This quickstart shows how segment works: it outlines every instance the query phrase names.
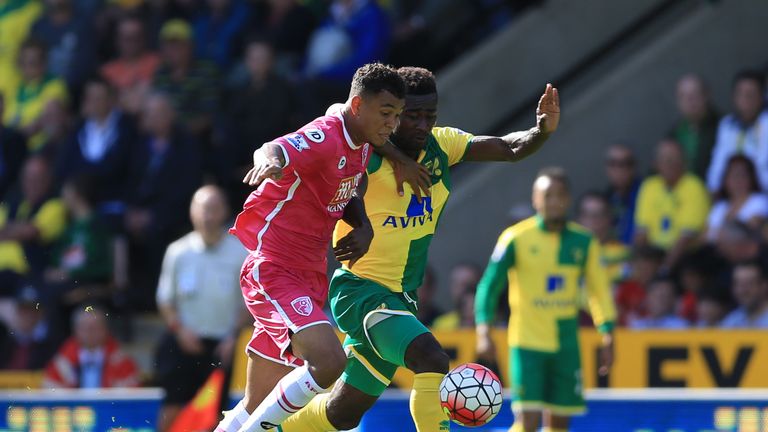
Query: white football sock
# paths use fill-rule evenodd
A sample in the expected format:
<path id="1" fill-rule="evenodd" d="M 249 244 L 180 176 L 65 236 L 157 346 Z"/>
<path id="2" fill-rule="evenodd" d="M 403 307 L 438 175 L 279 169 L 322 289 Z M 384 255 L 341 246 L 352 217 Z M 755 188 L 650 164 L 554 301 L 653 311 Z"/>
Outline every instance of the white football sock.
<path id="1" fill-rule="evenodd" d="M 248 420 L 249 416 L 242 401 L 242 399 L 233 409 L 224 413 L 225 417 L 219 424 L 215 430 L 215 432 L 237 432 L 243 424 Z"/>
<path id="2" fill-rule="evenodd" d="M 321 388 L 316 382 L 306 366 L 297 368 L 281 379 L 273 390 L 249 417 L 238 432 L 256 432 L 274 429 L 286 419 L 301 409 L 313 398 L 318 394 L 326 392 L 330 389 Z"/>

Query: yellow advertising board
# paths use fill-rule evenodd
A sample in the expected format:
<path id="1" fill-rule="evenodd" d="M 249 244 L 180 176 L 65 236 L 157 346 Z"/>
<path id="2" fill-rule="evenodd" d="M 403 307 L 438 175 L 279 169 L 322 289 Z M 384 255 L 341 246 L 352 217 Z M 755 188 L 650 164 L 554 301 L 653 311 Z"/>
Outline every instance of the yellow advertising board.
<path id="1" fill-rule="evenodd" d="M 674 387 L 708 388 L 727 387 L 756 388 L 768 388 L 768 332 L 762 331 L 688 330 L 684 331 L 633 331 L 620 329 L 615 332 L 614 365 L 609 377 L 598 377 L 597 354 L 600 344 L 600 336 L 592 329 L 582 329 L 580 333 L 582 365 L 585 388 L 605 387 L 618 388 Z M 475 361 L 475 338 L 473 329 L 434 333 L 451 357 L 451 367 L 464 363 Z M 508 386 L 508 353 L 506 348 L 506 335 L 504 329 L 498 329 L 492 334 L 497 346 L 498 362 L 504 383 Z M 242 391 L 245 381 L 245 358 L 238 349 L 232 384 L 232 391 Z M 413 374 L 402 368 L 393 379 L 393 385 L 405 389 L 411 388 Z M 251 334 L 249 330 L 241 335 L 239 346 L 244 347 Z"/>

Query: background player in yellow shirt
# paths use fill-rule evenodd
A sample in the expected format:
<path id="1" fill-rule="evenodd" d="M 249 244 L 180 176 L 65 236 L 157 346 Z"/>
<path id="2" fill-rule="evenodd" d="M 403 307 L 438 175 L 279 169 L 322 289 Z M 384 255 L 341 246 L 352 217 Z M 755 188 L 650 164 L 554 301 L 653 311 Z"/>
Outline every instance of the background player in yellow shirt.
<path id="1" fill-rule="evenodd" d="M 562 168 L 551 168 L 542 171 L 534 182 L 532 201 L 537 214 L 505 230 L 500 237 L 478 288 L 475 305 L 478 356 L 482 359 L 495 360 L 495 348 L 489 334 L 489 323 L 493 322 L 499 296 L 508 282 L 510 313 L 508 340 L 510 351 L 510 372 L 515 420 L 511 432 L 537 432 L 543 412 L 546 431 L 566 431 L 569 424 L 569 416 L 584 411 L 578 341 L 578 316 L 581 290 L 586 288 L 593 321 L 603 335 L 600 373 L 605 374 L 612 361 L 612 329 L 616 315 L 606 270 L 601 264 L 601 249 L 598 241 L 583 227 L 566 220 L 571 200 L 568 180 Z"/>
<path id="2" fill-rule="evenodd" d="M 393 193 L 396 187 L 395 172 L 390 162 L 374 155 L 367 169 L 366 212 L 374 230 L 374 238 L 367 253 L 352 265 L 348 261 L 334 274 L 329 291 L 331 310 L 339 327 L 347 335 L 344 344 L 348 359 L 345 371 L 330 393 L 317 397 L 306 407 L 281 425 L 283 432 L 347 430 L 356 427 L 364 414 L 385 390 L 398 367 L 406 367 L 415 373 L 410 403 L 411 413 L 419 432 L 449 430 L 450 424 L 440 406 L 438 388 L 444 374 L 448 372 L 449 358 L 433 335 L 415 316 L 418 300 L 416 291 L 425 273 L 428 248 L 451 190 L 451 167 L 462 161 L 518 161 L 535 152 L 557 127 L 559 120 L 559 103 L 557 91 L 549 84 L 537 107 L 537 125 L 527 131 L 515 132 L 502 137 L 476 136 L 451 127 L 435 127 L 438 101 L 435 79 L 430 71 L 420 68 L 406 67 L 398 69 L 407 84 L 406 106 L 392 140 L 399 149 L 428 169 L 431 175 L 430 196 L 419 200 L 407 185 L 403 197 Z M 341 241 L 352 228 L 339 222 L 334 233 L 337 254 L 345 248 Z"/>

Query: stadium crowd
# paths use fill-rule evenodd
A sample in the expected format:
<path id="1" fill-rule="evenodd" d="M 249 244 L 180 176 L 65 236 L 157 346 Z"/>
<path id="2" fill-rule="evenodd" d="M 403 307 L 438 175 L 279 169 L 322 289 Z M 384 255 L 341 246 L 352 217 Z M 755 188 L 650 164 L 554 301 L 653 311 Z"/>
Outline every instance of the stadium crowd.
<path id="1" fill-rule="evenodd" d="M 249 191 L 240 181 L 251 165 L 251 154 L 261 143 L 292 130 L 323 111 L 330 101 L 344 100 L 348 80 L 358 66 L 375 59 L 436 69 L 508 21 L 524 2 L 497 0 L 332 0 L 111 0 L 7 0 L 0 9 L 0 326 L 8 328 L 0 342 L 0 369 L 44 370 L 46 386 L 83 387 L 139 385 L 142 379 L 136 365 L 119 347 L 131 333 L 116 325 L 134 312 L 159 311 L 169 330 L 160 343 L 152 381 L 169 390 L 165 407 L 172 411 L 190 399 L 209 371 L 189 367 L 230 362 L 237 331 L 249 323 L 240 298 L 238 278 L 244 252 L 224 229 Z M 676 90 L 679 115 L 656 146 L 654 166 L 641 167 L 629 143 L 613 143 L 605 153 L 605 178 L 573 206 L 576 220 L 591 230 L 603 245 L 603 262 L 611 271 L 620 324 L 633 329 L 728 328 L 768 328 L 768 128 L 764 73 L 744 71 L 733 79 L 730 113 L 720 116 L 701 77 L 682 76 Z M 419 319 L 439 331 L 474 326 L 474 293 L 484 262 L 465 262 L 448 273 L 452 310 L 443 311 L 434 303 L 436 275 L 429 271 L 420 292 Z M 528 206 L 515 206 L 510 223 L 533 214 Z M 444 24 L 447 16 L 485 25 Z M 498 323 L 506 324 L 508 313 L 499 313 Z"/>

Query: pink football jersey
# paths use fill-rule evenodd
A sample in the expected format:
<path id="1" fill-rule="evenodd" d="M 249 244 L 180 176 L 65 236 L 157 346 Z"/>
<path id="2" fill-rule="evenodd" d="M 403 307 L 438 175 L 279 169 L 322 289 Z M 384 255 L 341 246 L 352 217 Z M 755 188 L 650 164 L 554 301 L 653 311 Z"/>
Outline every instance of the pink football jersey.
<path id="1" fill-rule="evenodd" d="M 258 258 L 293 268 L 316 271 L 325 273 L 327 264 L 326 252 L 336 223 L 342 216 L 344 209 L 352 197 L 365 171 L 369 157 L 369 143 L 356 147 L 347 131 L 341 114 L 317 118 L 294 133 L 286 135 L 273 141 L 282 148 L 287 163 L 283 170 L 283 176 L 279 181 L 267 180 L 248 197 L 230 232 L 238 237 L 245 247 Z"/>

